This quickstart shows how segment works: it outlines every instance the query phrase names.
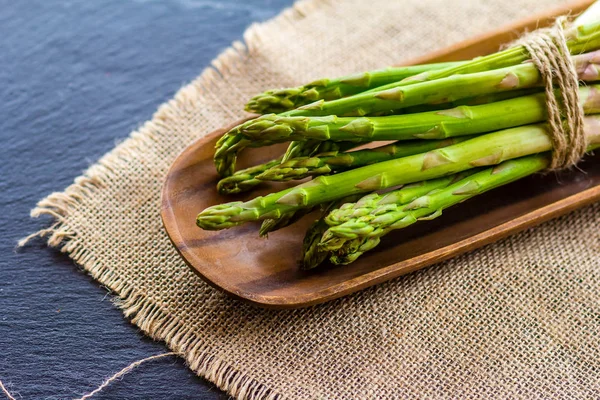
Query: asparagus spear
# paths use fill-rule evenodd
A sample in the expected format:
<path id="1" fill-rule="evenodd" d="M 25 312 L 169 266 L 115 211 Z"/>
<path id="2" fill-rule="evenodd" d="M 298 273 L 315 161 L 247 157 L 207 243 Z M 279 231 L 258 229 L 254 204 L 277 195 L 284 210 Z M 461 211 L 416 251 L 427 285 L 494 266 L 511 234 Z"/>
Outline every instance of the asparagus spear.
<path id="1" fill-rule="evenodd" d="M 328 228 L 328 224 L 324 221 L 324 217 L 344 203 L 349 202 L 353 202 L 359 199 L 361 195 L 353 195 L 330 203 L 325 207 L 323 209 L 320 218 L 314 221 L 307 231 L 303 241 L 303 251 L 301 267 L 306 270 L 314 268 L 323 262 L 327 257 L 329 253 L 320 250 L 318 246 L 322 235 Z"/>
<path id="2" fill-rule="evenodd" d="M 327 175 L 333 172 L 338 172 L 375 163 L 417 154 L 444 147 L 467 140 L 465 137 L 439 140 L 417 140 L 395 143 L 372 149 L 367 149 L 348 152 L 332 152 L 313 157 L 298 157 L 270 167 L 254 177 L 259 180 L 274 181 L 284 181 L 304 179 L 309 176 Z"/>
<path id="3" fill-rule="evenodd" d="M 534 155 L 506 161 L 492 168 L 487 168 L 468 177 L 457 181 L 448 187 L 418 198 L 408 204 L 388 204 L 384 207 L 374 208 L 370 214 L 350 220 L 344 224 L 330 228 L 324 235 L 319 247 L 324 251 L 336 250 L 330 260 L 336 264 L 347 264 L 355 260 L 362 254 L 378 245 L 381 237 L 393 230 L 404 228 L 422 219 L 432 219 L 440 216 L 444 209 L 492 189 L 525 177 L 544 169 L 549 165 L 550 159 L 549 154 L 543 155 Z M 335 238 L 341 237 L 346 240 L 341 247 Z M 334 245 L 330 245 L 330 240 Z"/>
<path id="4" fill-rule="evenodd" d="M 222 194 L 235 194 L 249 190 L 263 182 L 263 181 L 256 178 L 260 174 L 281 163 L 281 158 L 244 169 L 236 172 L 232 175 L 220 180 L 217 185 L 218 192 Z"/>
<path id="5" fill-rule="evenodd" d="M 270 143 L 291 140 L 324 140 L 361 142 L 368 141 L 426 139 L 438 139 L 479 133 L 542 121 L 546 119 L 545 93 L 540 93 L 474 106 L 460 106 L 450 109 L 411 114 L 376 117 L 281 117 L 274 115 L 266 115 L 239 126 L 239 134 L 254 142 L 264 140 Z M 580 100 L 584 109 L 588 113 L 600 112 L 600 85 L 579 88 Z"/>
<path id="6" fill-rule="evenodd" d="M 438 111 L 462 105 L 477 105 L 519 97 L 539 92 L 539 88 L 530 88 L 507 92 L 493 93 L 469 98 L 461 99 L 451 102 L 441 104 L 427 105 L 424 104 L 405 108 L 401 110 L 394 110 L 386 112 L 380 112 L 367 115 L 373 117 L 391 115 L 396 115 L 399 113 L 407 114 L 420 113 L 434 111 Z M 305 149 L 315 145 L 316 140 L 309 144 L 301 141 L 292 141 L 289 146 L 287 151 L 284 155 L 283 160 L 285 162 L 292 158 L 297 157 L 300 152 L 308 153 Z M 294 117 L 298 119 L 303 117 Z"/>
<path id="7" fill-rule="evenodd" d="M 296 87 L 270 90 L 255 96 L 246 104 L 245 110 L 251 112 L 262 114 L 269 113 L 280 113 L 321 99 L 326 100 L 332 100 L 341 98 L 404 79 L 408 77 L 432 70 L 442 69 L 459 65 L 465 62 L 448 62 L 401 67 L 392 67 L 380 70 L 376 70 L 332 79 L 319 79 L 305 85 Z"/>
<path id="8" fill-rule="evenodd" d="M 508 129 L 479 136 L 458 144 L 424 153 L 383 162 L 328 176 L 321 176 L 298 186 L 245 202 L 233 202 L 210 207 L 198 214 L 196 222 L 200 228 L 211 230 L 225 229 L 250 221 L 279 217 L 285 213 L 331 201 L 353 194 L 373 191 L 439 177 L 481 166 L 494 165 L 506 160 L 552 150 L 552 143 L 546 131 L 545 123 Z M 600 117 L 585 117 L 584 129 L 588 145 L 600 143 Z"/>
<path id="9" fill-rule="evenodd" d="M 220 194 L 235 194 L 250 190 L 265 181 L 265 179 L 257 180 L 257 176 L 273 167 L 281 164 L 283 158 L 279 158 L 267 162 L 238 171 L 231 175 L 220 180 L 216 186 Z M 340 142 L 324 141 L 319 142 L 315 151 L 317 155 L 326 154 L 338 153 L 357 145 L 349 142 Z"/>
<path id="10" fill-rule="evenodd" d="M 508 92 L 495 93 L 458 100 L 450 103 L 446 103 L 439 105 L 422 105 L 405 108 L 403 111 L 407 114 L 412 113 L 421 113 L 433 111 L 438 111 L 452 107 L 478 105 L 515 98 L 532 94 L 539 93 L 537 89 L 530 88 Z M 309 156 L 330 150 L 323 150 L 324 144 L 319 145 L 319 140 L 302 141 L 298 140 L 291 142 L 282 160 L 284 162 L 296 157 Z M 406 127 L 406 123 L 410 121 L 399 121 L 399 126 Z M 347 123 L 338 125 L 338 129 L 352 122 L 351 118 Z M 275 117 L 270 115 L 266 117 L 260 117 L 267 119 Z M 289 117 L 298 119 L 304 117 Z M 301 135 L 302 131 L 295 132 Z M 385 116 L 389 113 L 381 113 Z M 537 121 L 531 121 L 526 123 L 532 123 Z M 292 123 L 292 128 L 296 125 Z M 287 137 L 282 140 L 287 141 Z M 502 127 L 496 127 L 497 130 Z M 236 154 L 240 149 L 238 147 Z M 333 129 L 337 129 L 334 125 Z"/>

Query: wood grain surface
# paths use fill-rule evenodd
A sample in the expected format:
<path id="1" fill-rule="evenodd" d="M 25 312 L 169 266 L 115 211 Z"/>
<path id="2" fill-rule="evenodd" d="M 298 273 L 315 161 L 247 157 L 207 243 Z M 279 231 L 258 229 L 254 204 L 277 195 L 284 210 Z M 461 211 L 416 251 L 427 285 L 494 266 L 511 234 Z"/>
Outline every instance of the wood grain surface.
<path id="1" fill-rule="evenodd" d="M 536 175 L 492 191 L 449 209 L 439 218 L 394 232 L 384 237 L 380 246 L 347 266 L 326 265 L 311 271 L 301 271 L 298 266 L 304 233 L 312 220 L 309 216 L 291 226 L 271 234 L 268 239 L 259 239 L 257 223 L 217 232 L 204 231 L 195 226 L 195 217 L 203 208 L 224 202 L 249 199 L 293 184 L 267 186 L 240 196 L 220 196 L 216 190 L 217 177 L 212 160 L 215 142 L 229 128 L 224 128 L 212 133 L 188 147 L 176 160 L 170 169 L 163 188 L 162 216 L 165 227 L 172 241 L 186 262 L 207 282 L 235 297 L 262 307 L 279 308 L 305 307 L 330 300 L 439 262 L 485 245 L 600 199 L 600 156 L 590 156 L 581 163 L 582 170 L 575 170 L 558 174 Z M 523 21 L 496 32 L 420 59 L 419 62 L 463 59 L 487 53 L 495 49 L 509 37 L 526 29 L 547 23 L 553 16 L 565 13 L 566 7 Z M 256 164 L 275 158 L 284 147 L 273 146 L 243 153 L 239 166 Z M 570 8 L 575 14 L 591 1 L 578 1 Z"/>

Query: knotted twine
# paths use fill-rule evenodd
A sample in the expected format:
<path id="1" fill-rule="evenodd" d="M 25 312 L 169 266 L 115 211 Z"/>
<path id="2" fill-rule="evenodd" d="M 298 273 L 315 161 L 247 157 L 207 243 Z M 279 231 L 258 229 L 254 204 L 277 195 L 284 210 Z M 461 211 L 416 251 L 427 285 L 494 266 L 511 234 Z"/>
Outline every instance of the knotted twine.
<path id="1" fill-rule="evenodd" d="M 585 153 L 587 146 L 584 129 L 584 111 L 579 98 L 579 83 L 578 74 L 569 50 L 563 28 L 567 25 L 567 17 L 559 17 L 551 28 L 537 30 L 524 36 L 515 43 L 524 47 L 529 53 L 534 64 L 540 73 L 545 90 L 546 99 L 548 130 L 553 146 L 552 158 L 550 168 L 552 170 L 564 169 L 576 165 Z M 559 90 L 555 90 L 556 86 Z"/>

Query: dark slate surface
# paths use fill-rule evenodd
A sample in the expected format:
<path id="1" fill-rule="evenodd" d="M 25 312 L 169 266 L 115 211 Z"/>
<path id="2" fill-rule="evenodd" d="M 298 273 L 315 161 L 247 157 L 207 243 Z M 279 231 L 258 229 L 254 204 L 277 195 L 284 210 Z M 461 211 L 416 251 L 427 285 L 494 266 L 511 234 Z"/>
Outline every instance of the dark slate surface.
<path id="1" fill-rule="evenodd" d="M 159 104 L 168 99 L 184 84 L 192 79 L 226 46 L 239 38 L 250 22 L 265 20 L 291 4 L 292 0 L 54 0 L 0 0 L 0 133 L 2 141 L 0 149 L 0 378 L 18 399 L 61 399 L 77 397 L 95 388 L 103 379 L 132 361 L 166 351 L 165 347 L 146 338 L 112 305 L 108 293 L 83 272 L 66 256 L 46 247 L 38 240 L 23 250 L 14 250 L 18 239 L 46 225 L 48 221 L 30 220 L 28 214 L 38 199 L 53 191 L 60 191 L 86 168 L 151 116 Z M 192 374 L 179 359 L 170 358 L 146 364 L 107 389 L 98 399 L 208 399 L 227 398 L 218 389 Z"/>

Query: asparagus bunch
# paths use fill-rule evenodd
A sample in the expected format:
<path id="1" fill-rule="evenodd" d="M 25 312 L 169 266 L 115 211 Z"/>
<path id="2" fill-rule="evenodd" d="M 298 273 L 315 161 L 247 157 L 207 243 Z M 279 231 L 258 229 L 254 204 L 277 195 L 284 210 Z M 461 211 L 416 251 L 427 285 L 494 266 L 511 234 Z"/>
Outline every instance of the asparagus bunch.
<path id="1" fill-rule="evenodd" d="M 468 61 L 378 70 L 352 76 L 319 80 L 299 87 L 269 91 L 254 97 L 246 106 L 247 110 L 265 114 L 231 129 L 217 142 L 214 160 L 217 170 L 222 177 L 217 189 L 223 194 L 240 193 L 266 181 L 286 181 L 314 178 L 296 186 L 245 201 L 238 201 L 212 206 L 198 214 L 196 222 L 200 228 L 211 230 L 227 229 L 251 221 L 263 221 L 260 231 L 261 236 L 282 228 L 320 207 L 321 215 L 308 230 L 303 245 L 303 268 L 312 268 L 327 259 L 336 264 L 347 264 L 378 245 L 382 236 L 420 221 L 435 218 L 445 209 L 479 194 L 548 168 L 553 145 L 547 125 L 546 98 L 540 75 L 523 46 L 515 46 L 493 54 Z M 567 29 L 564 34 L 579 80 L 590 83 L 579 87 L 579 101 L 585 115 L 583 128 L 589 150 L 600 147 L 600 85 L 591 84 L 600 80 L 600 21 Z M 245 148 L 255 148 L 290 142 L 285 154 L 274 160 L 235 172 L 237 154 Z M 356 150 L 352 148 L 373 142 L 374 148 Z"/>

